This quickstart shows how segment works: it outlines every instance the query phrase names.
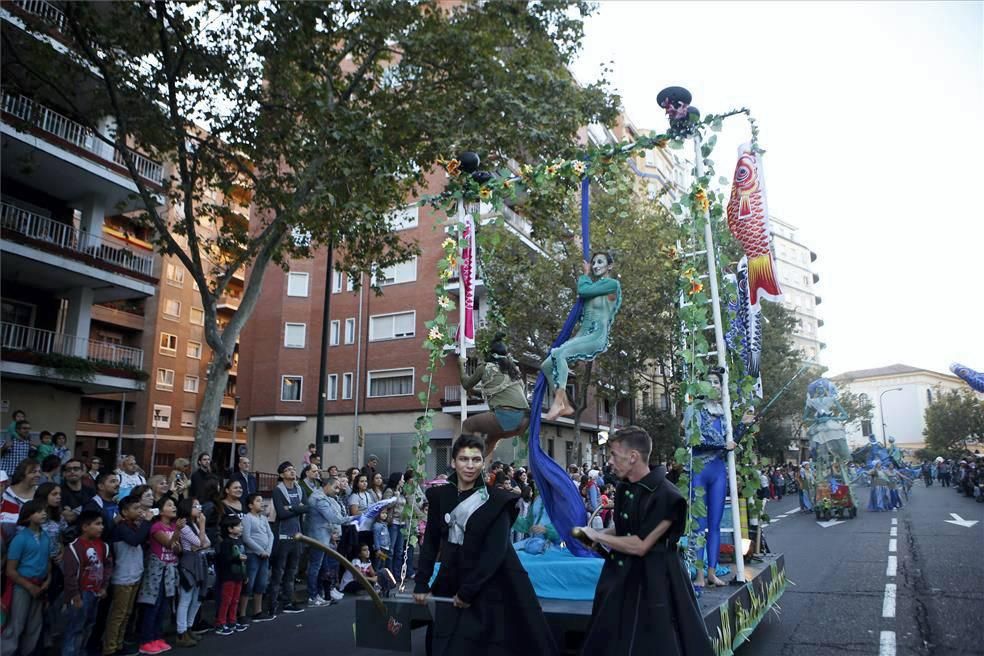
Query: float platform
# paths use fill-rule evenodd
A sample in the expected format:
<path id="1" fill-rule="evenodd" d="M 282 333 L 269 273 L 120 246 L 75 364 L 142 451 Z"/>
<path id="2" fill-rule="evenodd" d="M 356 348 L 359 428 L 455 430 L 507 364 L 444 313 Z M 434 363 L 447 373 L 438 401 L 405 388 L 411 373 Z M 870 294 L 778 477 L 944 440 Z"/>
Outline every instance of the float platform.
<path id="1" fill-rule="evenodd" d="M 746 563 L 746 581 L 744 585 L 705 588 L 703 595 L 699 600 L 706 626 L 718 656 L 730 656 L 749 636 L 782 595 L 787 584 L 782 554 L 768 554 Z M 411 633 L 432 623 L 432 618 L 427 605 L 415 605 L 410 599 L 383 599 L 389 611 L 404 626 L 395 637 L 386 631 L 386 621 L 369 598 L 361 597 L 356 600 L 356 645 L 361 648 L 370 648 L 409 653 L 411 649 Z M 577 654 L 591 616 L 592 602 L 541 598 L 540 603 L 557 642 L 564 654 Z"/>

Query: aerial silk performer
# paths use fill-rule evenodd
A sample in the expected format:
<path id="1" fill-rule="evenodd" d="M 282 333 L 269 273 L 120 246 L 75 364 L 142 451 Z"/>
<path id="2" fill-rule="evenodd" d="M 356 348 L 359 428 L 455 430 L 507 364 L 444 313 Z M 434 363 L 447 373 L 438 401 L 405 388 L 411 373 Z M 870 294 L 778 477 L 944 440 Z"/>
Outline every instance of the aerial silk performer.
<path id="1" fill-rule="evenodd" d="M 621 301 L 620 286 L 607 289 L 611 283 L 605 282 L 604 293 L 590 296 L 580 294 L 560 333 L 552 345 L 548 361 L 553 360 L 537 378 L 531 408 L 540 409 L 549 384 L 545 373 L 550 373 L 556 402 L 558 392 L 562 392 L 566 398 L 566 381 L 559 378 L 566 370 L 569 357 L 578 360 L 592 359 L 606 348 L 612 319 Z M 587 524 L 587 512 L 578 489 L 566 471 L 542 450 L 539 439 L 541 418 L 540 411 L 533 411 L 530 416 L 529 435 L 529 461 L 534 480 L 553 524 L 571 552 L 580 557 L 596 557 L 594 551 L 572 536 L 572 528 Z M 586 176 L 581 182 L 581 206 L 582 258 L 589 263 L 590 247 L 589 180 Z M 575 348 L 558 350 L 567 343 L 582 316 L 591 324 L 603 324 L 585 326 L 583 321 L 579 337 L 586 336 L 590 339 L 575 343 Z M 608 273 L 611 265 L 604 267 L 604 274 Z M 607 298 L 615 293 L 615 301 Z M 601 275 L 593 284 L 607 276 Z M 589 290 L 594 292 L 599 290 L 593 286 Z"/>

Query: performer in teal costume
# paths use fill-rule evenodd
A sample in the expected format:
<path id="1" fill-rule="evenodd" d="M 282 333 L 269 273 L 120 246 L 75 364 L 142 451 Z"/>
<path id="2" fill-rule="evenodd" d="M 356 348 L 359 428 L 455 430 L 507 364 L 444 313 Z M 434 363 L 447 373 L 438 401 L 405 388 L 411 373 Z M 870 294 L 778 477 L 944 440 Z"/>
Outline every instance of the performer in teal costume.
<path id="1" fill-rule="evenodd" d="M 577 293 L 584 303 L 578 332 L 562 345 L 553 349 L 540 366 L 555 398 L 546 416 L 546 420 L 553 420 L 560 416 L 571 416 L 576 411 L 567 396 L 566 389 L 570 363 L 592 360 L 607 349 L 611 326 L 621 304 L 622 296 L 619 281 L 609 277 L 615 260 L 608 253 L 594 253 L 590 263 L 584 262 L 584 274 L 578 278 Z"/>

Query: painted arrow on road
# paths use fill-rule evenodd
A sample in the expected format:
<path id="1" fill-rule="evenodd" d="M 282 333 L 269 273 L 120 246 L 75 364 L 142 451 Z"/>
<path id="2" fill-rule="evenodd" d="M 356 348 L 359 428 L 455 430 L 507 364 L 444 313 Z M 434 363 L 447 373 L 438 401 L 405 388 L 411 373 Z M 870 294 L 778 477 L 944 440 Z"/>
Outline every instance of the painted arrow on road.
<path id="1" fill-rule="evenodd" d="M 846 523 L 846 521 L 834 519 L 823 522 L 818 521 L 816 522 L 820 527 L 826 528 Z"/>
<path id="2" fill-rule="evenodd" d="M 977 523 L 977 520 L 965 520 L 957 514 L 951 512 L 950 515 L 953 519 L 949 520 L 943 520 L 949 523 L 964 527 L 971 527 Z"/>

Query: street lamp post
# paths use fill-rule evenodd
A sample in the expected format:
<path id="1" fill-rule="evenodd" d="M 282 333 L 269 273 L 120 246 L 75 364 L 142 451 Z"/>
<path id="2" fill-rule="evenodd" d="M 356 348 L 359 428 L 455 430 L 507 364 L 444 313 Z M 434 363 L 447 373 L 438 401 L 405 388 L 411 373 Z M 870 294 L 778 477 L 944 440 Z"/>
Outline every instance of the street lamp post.
<path id="1" fill-rule="evenodd" d="M 896 391 L 903 391 L 902 387 L 897 387 L 884 390 L 879 394 L 879 412 L 881 420 L 881 424 L 883 431 L 883 446 L 887 449 L 887 444 L 886 423 L 883 408 L 883 397 L 885 393 Z"/>
<path id="2" fill-rule="evenodd" d="M 238 416 L 238 407 L 240 402 L 240 398 L 238 395 L 234 397 L 234 412 L 232 432 L 232 441 L 229 467 L 231 472 L 235 472 L 236 458 L 236 441 L 238 426 L 237 422 Z"/>
<path id="3" fill-rule="evenodd" d="M 158 434 L 158 425 L 160 417 L 160 410 L 155 408 L 154 413 L 153 432 L 152 453 L 151 457 L 150 470 L 149 469 L 150 476 L 154 476 L 154 470 L 156 458 L 156 450 Z"/>

